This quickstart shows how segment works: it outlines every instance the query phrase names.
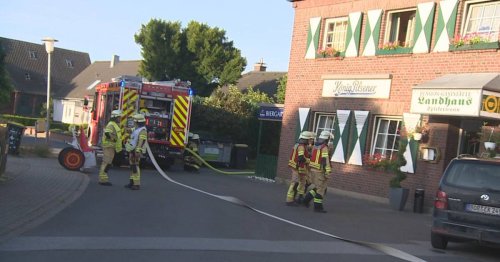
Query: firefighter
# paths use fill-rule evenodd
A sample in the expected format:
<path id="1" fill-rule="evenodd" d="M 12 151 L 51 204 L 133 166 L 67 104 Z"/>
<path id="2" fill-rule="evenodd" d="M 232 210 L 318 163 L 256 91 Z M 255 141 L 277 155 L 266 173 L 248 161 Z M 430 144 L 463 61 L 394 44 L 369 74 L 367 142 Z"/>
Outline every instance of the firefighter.
<path id="1" fill-rule="evenodd" d="M 314 145 L 316 134 L 313 132 L 308 131 L 304 131 L 305 134 L 308 138 L 308 142 L 306 148 L 307 151 L 309 156 L 312 151 L 312 149 Z M 304 192 L 307 192 L 308 187 L 312 184 L 312 180 L 309 169 L 308 165 L 307 164 L 306 172 L 304 188 Z M 294 198 L 298 204 L 301 204 L 302 200 L 299 195 L 299 198 L 296 198 L 297 194 L 298 182 L 297 180 L 294 184 L 294 189 L 293 187 L 294 193 Z"/>
<path id="2" fill-rule="evenodd" d="M 202 164 L 200 160 L 190 152 L 186 151 L 184 153 L 184 170 L 189 171 L 198 172 Z M 198 149 L 200 141 L 199 140 L 200 138 L 198 134 L 193 134 L 190 136 L 188 136 L 188 143 L 187 147 L 197 155 L 198 155 Z"/>
<path id="3" fill-rule="evenodd" d="M 311 170 L 311 175 L 316 188 L 312 189 L 308 192 L 304 198 L 303 204 L 307 207 L 309 206 L 309 202 L 314 199 L 314 212 L 326 213 L 323 207 L 323 201 L 325 197 L 328 178 L 330 177 L 331 168 L 328 143 L 333 136 L 329 131 L 322 131 L 320 135 L 318 140 L 313 148 L 311 155 L 310 160 L 309 166 Z"/>
<path id="4" fill-rule="evenodd" d="M 307 165 L 309 161 L 309 154 L 306 148 L 308 143 L 308 140 L 311 139 L 311 133 L 314 134 L 314 133 L 307 131 L 303 131 L 300 135 L 297 143 L 293 146 L 292 152 L 290 156 L 288 165 L 291 169 L 291 181 L 287 193 L 286 201 L 286 205 L 291 206 L 296 206 L 297 202 L 301 203 L 304 196 L 304 194 L 307 170 Z M 295 194 L 294 190 L 295 186 L 295 183 L 298 183 L 296 188 L 298 196 L 298 201 L 295 200 Z"/>
<path id="5" fill-rule="evenodd" d="M 102 138 L 103 156 L 102 162 L 99 173 L 98 180 L 100 185 L 106 186 L 110 186 L 113 184 L 109 180 L 107 173 L 111 167 L 115 153 L 120 153 L 122 150 L 122 143 L 121 136 L 122 138 L 121 130 L 117 123 L 119 123 L 122 114 L 122 110 L 113 110 L 111 113 L 111 117 L 109 121 L 104 130 L 104 134 Z"/>
<path id="6" fill-rule="evenodd" d="M 136 127 L 132 133 L 130 138 L 128 142 L 125 146 L 127 151 L 129 155 L 129 162 L 131 170 L 131 176 L 130 174 L 129 184 L 125 185 L 125 187 L 134 190 L 140 190 L 140 170 L 139 166 L 142 155 L 146 153 L 147 137 L 147 131 L 145 125 L 145 119 L 144 115 L 140 114 L 135 114 L 133 117 Z"/>

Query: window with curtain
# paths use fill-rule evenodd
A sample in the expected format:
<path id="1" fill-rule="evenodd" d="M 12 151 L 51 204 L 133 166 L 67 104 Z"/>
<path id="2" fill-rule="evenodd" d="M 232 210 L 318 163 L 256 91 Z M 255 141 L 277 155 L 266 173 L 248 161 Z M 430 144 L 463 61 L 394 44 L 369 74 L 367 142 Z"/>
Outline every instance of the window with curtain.
<path id="1" fill-rule="evenodd" d="M 398 46 L 407 47 L 412 47 L 414 43 L 414 36 L 416 16 L 416 9 L 409 10 L 397 11 L 392 11 L 388 13 L 387 18 L 385 39 L 385 43 L 389 43 L 398 44 Z"/>
<path id="2" fill-rule="evenodd" d="M 340 52 L 345 51 L 345 46 L 347 33 L 348 21 L 347 17 L 343 17 L 339 18 L 333 18 L 325 20 L 325 28 L 323 40 L 323 48 L 334 48 L 335 50 Z"/>
<path id="3" fill-rule="evenodd" d="M 467 9 L 466 20 L 464 29 L 462 33 L 463 36 L 472 36 L 479 35 L 484 41 L 491 42 L 498 41 L 499 37 L 500 25 L 500 1 L 491 1 L 487 2 L 475 2 L 467 4 Z"/>

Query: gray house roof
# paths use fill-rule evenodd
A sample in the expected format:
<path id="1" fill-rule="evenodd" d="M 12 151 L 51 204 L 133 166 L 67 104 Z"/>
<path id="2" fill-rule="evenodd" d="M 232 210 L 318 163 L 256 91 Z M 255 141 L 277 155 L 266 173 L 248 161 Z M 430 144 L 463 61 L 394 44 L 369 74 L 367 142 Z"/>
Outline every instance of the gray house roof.
<path id="1" fill-rule="evenodd" d="M 95 85 L 101 82 L 109 82 L 113 78 L 123 75 L 128 75 L 137 76 L 141 60 L 125 61 L 119 61 L 119 57 L 115 55 L 111 61 L 97 61 L 93 63 L 84 70 L 71 81 L 71 85 L 75 87 L 63 97 L 66 98 L 83 98 L 87 95 L 93 95 L 95 91 Z"/>
<path id="2" fill-rule="evenodd" d="M 237 82 L 236 86 L 241 92 L 245 92 L 250 86 L 254 90 L 258 90 L 262 92 L 267 94 L 271 98 L 276 94 L 279 83 L 278 79 L 282 77 L 288 73 L 286 72 L 266 72 L 266 67 L 262 60 L 254 65 L 254 70 L 244 74 L 241 77 Z M 227 91 L 229 87 L 225 86 L 221 88 L 223 91 Z"/>
<path id="3" fill-rule="evenodd" d="M 16 92 L 39 95 L 47 95 L 47 76 L 48 56 L 45 47 L 42 43 L 33 43 L 0 37 L 0 46 L 5 50 L 5 66 Z M 68 93 L 73 87 L 69 84 L 73 78 L 90 65 L 90 58 L 88 53 L 69 50 L 56 47 L 52 55 L 51 76 L 51 93 L 56 97 L 60 94 Z"/>

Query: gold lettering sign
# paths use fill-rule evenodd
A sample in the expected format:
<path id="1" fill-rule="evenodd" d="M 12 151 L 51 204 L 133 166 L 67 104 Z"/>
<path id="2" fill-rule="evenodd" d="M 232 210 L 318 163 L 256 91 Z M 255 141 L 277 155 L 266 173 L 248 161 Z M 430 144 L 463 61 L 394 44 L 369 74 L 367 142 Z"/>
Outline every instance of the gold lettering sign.
<path id="1" fill-rule="evenodd" d="M 484 111 L 491 113 L 500 113 L 500 97 L 495 96 L 491 95 L 483 95 L 482 108 L 481 110 Z"/>

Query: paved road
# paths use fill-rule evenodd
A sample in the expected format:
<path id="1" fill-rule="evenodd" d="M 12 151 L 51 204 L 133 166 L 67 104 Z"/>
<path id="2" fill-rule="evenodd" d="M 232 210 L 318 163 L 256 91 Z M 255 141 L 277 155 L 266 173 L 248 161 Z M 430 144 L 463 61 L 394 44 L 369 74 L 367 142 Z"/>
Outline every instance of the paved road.
<path id="1" fill-rule="evenodd" d="M 121 185 L 128 183 L 128 170 L 124 168 L 110 170 L 113 187 L 105 187 L 97 185 L 95 168 L 90 174 L 65 171 L 55 160 L 25 157 L 9 157 L 8 164 L 7 181 L 0 184 L 0 261 L 135 261 L 141 259 L 147 261 L 301 261 L 313 259 L 343 261 L 402 261 L 372 249 L 323 235 L 300 226 L 294 225 L 168 181 L 153 170 L 144 170 L 141 191 L 129 191 Z M 402 250 L 427 261 L 496 261 L 500 254 L 499 249 L 452 243 L 447 251 L 437 251 L 430 248 L 429 237 L 430 215 L 393 211 L 386 204 L 349 197 L 331 190 L 325 203 L 328 214 L 317 214 L 303 207 L 288 207 L 284 205 L 286 187 L 281 184 L 269 183 L 247 177 L 219 175 L 207 169 L 198 174 L 186 173 L 175 165 L 167 174 L 175 181 L 212 194 L 235 197 L 263 212 L 327 233 L 354 240 L 374 242 Z"/>

